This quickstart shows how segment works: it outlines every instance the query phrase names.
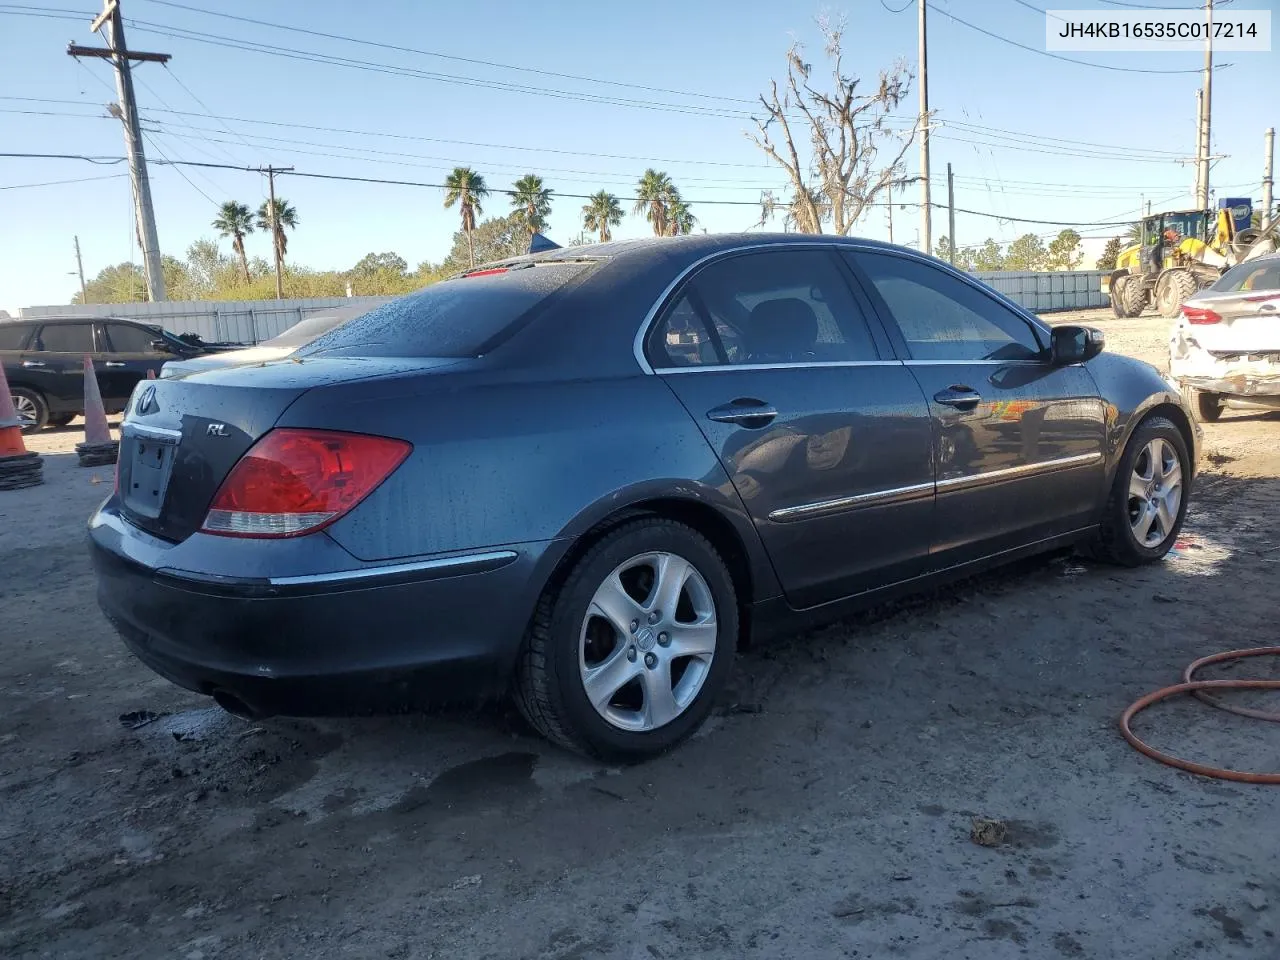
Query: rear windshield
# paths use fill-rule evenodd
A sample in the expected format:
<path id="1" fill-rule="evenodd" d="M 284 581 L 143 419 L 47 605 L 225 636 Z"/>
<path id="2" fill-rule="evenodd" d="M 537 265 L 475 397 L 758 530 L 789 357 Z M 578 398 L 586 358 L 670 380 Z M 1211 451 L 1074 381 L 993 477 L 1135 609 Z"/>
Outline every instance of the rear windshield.
<path id="1" fill-rule="evenodd" d="M 1247 292 L 1253 290 L 1280 290 L 1280 258 L 1270 259 L 1252 261 L 1236 265 L 1223 274 L 1211 287 L 1216 292 Z"/>
<path id="2" fill-rule="evenodd" d="M 359 308 L 350 308 L 340 312 L 307 318 L 296 324 L 277 336 L 262 342 L 259 346 L 280 347 L 294 347 L 306 344 L 327 332 L 354 318 L 361 316 L 365 311 Z"/>
<path id="3" fill-rule="evenodd" d="M 525 264 L 497 273 L 466 276 L 433 284 L 422 291 L 385 304 L 321 336 L 299 352 L 301 356 L 340 353 L 348 355 L 463 358 L 485 354 L 509 336 L 539 308 L 545 306 L 562 288 L 591 268 L 588 262 Z"/>

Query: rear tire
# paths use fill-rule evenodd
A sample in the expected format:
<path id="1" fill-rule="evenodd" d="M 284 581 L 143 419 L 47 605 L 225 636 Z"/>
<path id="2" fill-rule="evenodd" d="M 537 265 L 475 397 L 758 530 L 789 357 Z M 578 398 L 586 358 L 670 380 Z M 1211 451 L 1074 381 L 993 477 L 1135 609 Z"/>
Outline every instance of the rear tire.
<path id="1" fill-rule="evenodd" d="M 49 416 L 47 403 L 39 392 L 23 387 L 15 387 L 10 389 L 10 395 L 24 434 L 36 433 L 48 423 Z"/>
<path id="2" fill-rule="evenodd" d="M 707 718 L 731 671 L 738 634 L 738 605 L 733 580 L 721 556 L 707 539 L 689 526 L 665 518 L 651 517 L 627 522 L 609 531 L 578 559 L 561 585 L 549 588 L 538 603 L 516 667 L 514 699 L 522 715 L 544 737 L 573 751 L 610 761 L 635 762 L 660 754 L 692 735 Z"/>
<path id="3" fill-rule="evenodd" d="M 1120 460 L 1105 509 L 1099 535 L 1102 557 L 1120 565 L 1133 567 L 1161 560 L 1173 546 L 1184 522 L 1190 494 L 1191 464 L 1185 441 L 1177 427 L 1167 418 L 1152 415 L 1135 429 Z M 1176 506 L 1170 499 L 1176 483 Z"/>

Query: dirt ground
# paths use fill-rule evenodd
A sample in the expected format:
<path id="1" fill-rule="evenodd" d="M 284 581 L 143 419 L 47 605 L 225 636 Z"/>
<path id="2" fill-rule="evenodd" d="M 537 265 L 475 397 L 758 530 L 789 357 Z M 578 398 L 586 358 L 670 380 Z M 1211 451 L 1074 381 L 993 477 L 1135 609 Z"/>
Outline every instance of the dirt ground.
<path id="1" fill-rule="evenodd" d="M 95 607 L 82 525 L 112 476 L 74 464 L 75 426 L 32 440 L 46 455 L 44 486 L 0 496 L 0 955 L 9 958 L 639 958 L 1152 958 L 1280 957 L 1280 788 L 1231 784 L 1185 775 L 1141 757 L 1118 736 L 1115 718 L 1132 699 L 1177 679 L 1184 664 L 1209 652 L 1276 642 L 1280 415 L 1232 412 L 1207 428 L 1205 456 L 1184 539 L 1165 564 L 1130 572 L 1063 557 L 1036 561 L 741 656 L 730 693 L 705 731 L 676 753 L 637 768 L 608 768 L 569 756 L 532 737 L 507 708 L 431 717 L 244 723 L 154 676 L 124 650 Z M 1280 729 L 1181 701 L 1154 709 L 1140 725 L 1153 741 L 1198 759 L 1247 769 L 1280 771 Z M 1121 321 L 1091 312 L 1113 349 L 1159 363 L 1168 322 L 1153 316 Z M 992 848 L 969 840 L 975 815 L 1008 821 L 1007 838 Z M 134 730 L 119 717 L 140 710 L 163 715 Z M 1231 673 L 1277 677 L 1276 665 L 1258 662 Z"/>

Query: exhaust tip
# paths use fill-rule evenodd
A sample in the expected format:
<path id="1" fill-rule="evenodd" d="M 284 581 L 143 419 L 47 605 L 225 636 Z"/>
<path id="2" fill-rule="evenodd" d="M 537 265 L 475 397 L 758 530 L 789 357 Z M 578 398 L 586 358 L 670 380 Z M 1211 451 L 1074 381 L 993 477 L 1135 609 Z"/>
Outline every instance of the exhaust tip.
<path id="1" fill-rule="evenodd" d="M 243 720 L 252 721 L 262 718 L 267 715 L 254 709 L 238 697 L 225 690 L 215 690 L 212 694 L 215 703 L 227 712 Z"/>

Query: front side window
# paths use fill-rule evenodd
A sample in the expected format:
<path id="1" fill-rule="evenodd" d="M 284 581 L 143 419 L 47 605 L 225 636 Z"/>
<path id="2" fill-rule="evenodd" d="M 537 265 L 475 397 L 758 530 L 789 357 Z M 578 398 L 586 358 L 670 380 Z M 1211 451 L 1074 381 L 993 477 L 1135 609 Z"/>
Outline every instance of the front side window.
<path id="1" fill-rule="evenodd" d="M 151 341 L 160 337 L 144 329 L 125 324 L 114 323 L 107 325 L 107 331 L 113 352 L 122 353 L 148 353 L 155 352 L 151 346 Z"/>
<path id="2" fill-rule="evenodd" d="M 833 256 L 826 250 L 788 250 L 751 253 L 716 261 L 696 274 L 650 338 L 650 354 L 657 367 L 685 364 L 667 361 L 662 352 L 675 330 L 692 327 L 711 348 L 698 351 L 697 364 L 804 364 L 877 360 L 878 356 L 868 323 Z"/>
<path id="3" fill-rule="evenodd" d="M 92 327 L 89 323 L 45 325 L 39 335 L 40 349 L 48 352 L 71 353 L 93 353 L 95 348 Z"/>
<path id="4" fill-rule="evenodd" d="M 860 252 L 855 255 L 856 263 L 863 269 L 901 331 L 913 359 L 955 361 L 1037 359 L 1044 350 L 1029 322 L 970 284 L 928 263 L 890 254 Z"/>

